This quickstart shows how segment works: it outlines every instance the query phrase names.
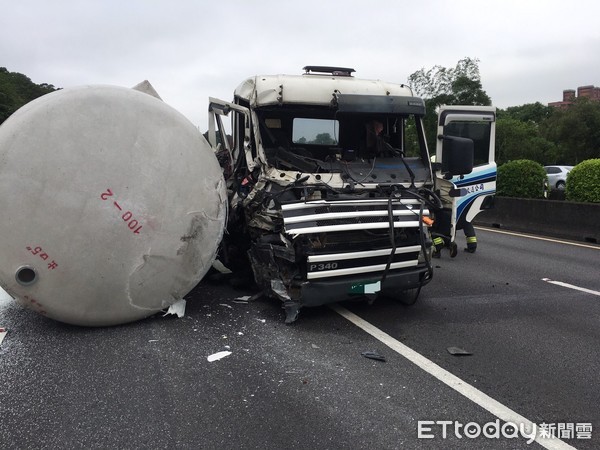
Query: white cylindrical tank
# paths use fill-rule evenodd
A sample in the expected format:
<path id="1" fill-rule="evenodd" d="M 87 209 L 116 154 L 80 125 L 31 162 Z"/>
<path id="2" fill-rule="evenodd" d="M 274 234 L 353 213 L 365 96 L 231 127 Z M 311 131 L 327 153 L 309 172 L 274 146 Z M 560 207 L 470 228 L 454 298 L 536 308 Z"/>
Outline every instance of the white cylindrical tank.
<path id="1" fill-rule="evenodd" d="M 210 146 L 196 128 L 182 115 L 155 97 L 132 89 L 109 86 L 87 86 L 53 92 L 25 105 L 0 126 L 0 285 L 23 305 L 48 317 L 71 324 L 97 326 L 120 324 L 146 317 L 178 301 L 197 284 L 211 266 L 223 233 L 226 214 L 226 194 L 222 172 Z"/>

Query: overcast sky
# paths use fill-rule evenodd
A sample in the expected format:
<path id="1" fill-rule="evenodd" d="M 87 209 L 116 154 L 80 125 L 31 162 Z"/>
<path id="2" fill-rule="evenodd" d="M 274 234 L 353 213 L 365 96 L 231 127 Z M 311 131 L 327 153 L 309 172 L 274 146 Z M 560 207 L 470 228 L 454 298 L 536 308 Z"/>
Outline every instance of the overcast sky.
<path id="1" fill-rule="evenodd" d="M 36 83 L 48 83 L 63 88 L 85 84 L 109 84 L 132 86 L 147 78 L 166 102 L 180 111 L 203 130 L 207 128 L 207 100 L 209 96 L 230 100 L 235 87 L 246 77 L 257 74 L 300 74 L 304 65 L 329 65 L 355 68 L 357 77 L 405 83 L 409 75 L 419 69 L 436 66 L 453 67 L 464 57 L 479 58 L 483 87 L 495 105 L 502 108 L 539 101 L 543 103 L 562 100 L 562 90 L 590 84 L 600 86 L 600 1 L 516 0 L 383 0 L 379 1 L 331 0 L 274 1 L 268 0 L 0 0 L 0 66 L 26 75 Z"/>

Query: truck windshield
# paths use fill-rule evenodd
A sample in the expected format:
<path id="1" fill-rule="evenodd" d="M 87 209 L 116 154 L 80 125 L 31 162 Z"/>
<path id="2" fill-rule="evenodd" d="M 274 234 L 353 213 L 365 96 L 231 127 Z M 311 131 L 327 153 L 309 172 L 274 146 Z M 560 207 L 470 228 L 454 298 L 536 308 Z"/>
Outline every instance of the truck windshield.
<path id="1" fill-rule="evenodd" d="M 339 166 L 345 162 L 362 163 L 371 165 L 374 160 L 380 161 L 403 158 L 412 158 L 414 164 L 421 163 L 428 166 L 428 156 L 420 117 L 412 114 L 385 114 L 338 112 L 328 109 L 290 109 L 278 108 L 258 111 L 261 141 L 269 164 L 279 169 L 288 169 L 306 172 L 328 172 L 341 170 Z"/>

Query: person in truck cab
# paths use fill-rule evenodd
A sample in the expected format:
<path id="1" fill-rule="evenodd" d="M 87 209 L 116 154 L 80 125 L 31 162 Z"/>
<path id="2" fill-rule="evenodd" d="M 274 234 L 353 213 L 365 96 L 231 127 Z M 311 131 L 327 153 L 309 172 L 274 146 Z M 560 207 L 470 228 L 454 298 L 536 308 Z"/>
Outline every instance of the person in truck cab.
<path id="1" fill-rule="evenodd" d="M 368 157 L 377 157 L 382 156 L 385 146 L 382 133 L 384 128 L 382 122 L 375 119 L 368 121 L 365 125 L 365 137 L 361 147 L 361 155 Z"/>

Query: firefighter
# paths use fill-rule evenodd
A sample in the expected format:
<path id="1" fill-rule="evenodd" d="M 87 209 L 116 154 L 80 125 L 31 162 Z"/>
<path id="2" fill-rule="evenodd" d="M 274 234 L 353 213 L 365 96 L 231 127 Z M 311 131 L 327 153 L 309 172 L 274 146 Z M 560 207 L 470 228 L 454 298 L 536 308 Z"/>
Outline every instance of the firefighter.
<path id="1" fill-rule="evenodd" d="M 465 220 L 464 224 L 462 228 L 466 238 L 467 246 L 464 250 L 469 253 L 475 253 L 477 246 L 477 239 L 475 231 L 473 225 L 469 222 Z"/>
<path id="2" fill-rule="evenodd" d="M 455 242 L 450 242 L 449 238 L 439 235 L 434 233 L 432 243 L 433 241 L 433 252 L 432 256 L 435 258 L 440 258 L 441 254 L 441 250 L 445 247 L 449 249 L 450 255 L 453 259 L 457 254 L 457 246 Z"/>

